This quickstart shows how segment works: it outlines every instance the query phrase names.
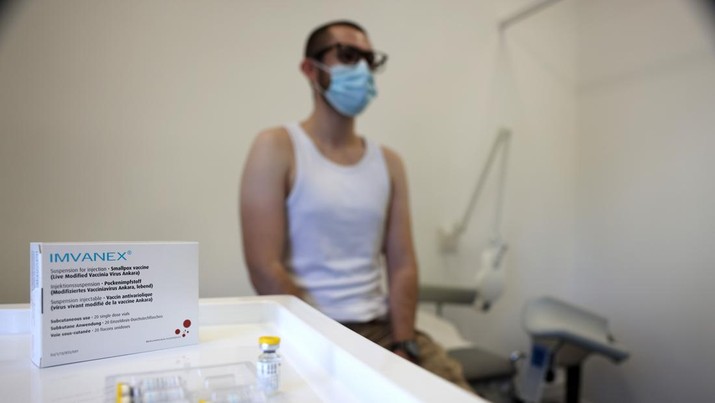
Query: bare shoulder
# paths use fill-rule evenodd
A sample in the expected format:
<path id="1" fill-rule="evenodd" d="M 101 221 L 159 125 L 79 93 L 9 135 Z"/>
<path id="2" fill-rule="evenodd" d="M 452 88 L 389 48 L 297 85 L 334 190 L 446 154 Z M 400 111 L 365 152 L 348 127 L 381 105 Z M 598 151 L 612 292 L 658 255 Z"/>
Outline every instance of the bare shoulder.
<path id="1" fill-rule="evenodd" d="M 264 130 L 257 134 L 251 147 L 244 166 L 243 180 L 244 186 L 254 186 L 259 187 L 268 182 L 279 182 L 284 180 L 291 171 L 293 164 L 293 146 L 286 128 L 279 127 Z"/>
<path id="2" fill-rule="evenodd" d="M 258 133 L 255 138 L 251 147 L 247 163 L 252 164 L 259 161 L 265 164 L 276 165 L 284 167 L 288 167 L 292 164 L 293 148 L 292 142 L 287 130 L 283 127 L 277 127 L 264 130 Z"/>
<path id="3" fill-rule="evenodd" d="M 283 127 L 272 127 L 259 132 L 254 141 L 254 148 L 258 147 L 272 149 L 276 151 L 292 150 L 292 144 L 287 130 Z"/>
<path id="4" fill-rule="evenodd" d="M 400 156 L 397 152 L 388 147 L 383 145 L 381 147 L 383 154 L 390 176 L 394 180 L 404 180 L 405 174 L 404 165 Z"/>

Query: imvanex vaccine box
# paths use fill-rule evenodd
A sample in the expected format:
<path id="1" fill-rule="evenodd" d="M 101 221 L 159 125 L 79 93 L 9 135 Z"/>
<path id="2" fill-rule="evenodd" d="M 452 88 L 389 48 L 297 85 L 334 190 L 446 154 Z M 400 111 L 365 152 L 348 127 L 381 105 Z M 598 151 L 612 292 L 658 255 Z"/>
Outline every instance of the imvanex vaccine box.
<path id="1" fill-rule="evenodd" d="M 38 243 L 30 244 L 32 340 L 32 361 L 39 367 L 45 367 L 148 351 L 189 345 L 198 343 L 198 242 L 78 243 Z"/>

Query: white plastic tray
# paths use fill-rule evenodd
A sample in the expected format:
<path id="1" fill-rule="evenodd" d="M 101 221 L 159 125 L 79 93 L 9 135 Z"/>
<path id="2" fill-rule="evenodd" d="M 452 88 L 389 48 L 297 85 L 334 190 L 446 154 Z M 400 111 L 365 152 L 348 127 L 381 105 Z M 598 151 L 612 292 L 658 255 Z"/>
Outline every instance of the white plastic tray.
<path id="1" fill-rule="evenodd" d="M 199 345 L 124 356 L 40 369 L 34 366 L 30 360 L 29 305 L 0 305 L 0 386 L 3 392 L 0 400 L 16 402 L 100 402 L 105 398 L 105 377 L 126 373 L 187 368 L 249 361 L 254 362 L 258 354 L 257 337 L 268 334 L 280 336 L 283 361 L 280 393 L 270 398 L 268 402 L 410 402 L 414 401 L 437 402 L 477 402 L 484 401 L 368 341 L 328 318 L 297 298 L 285 296 L 208 299 L 200 300 Z M 106 347 L 111 350 L 111 340 Z"/>

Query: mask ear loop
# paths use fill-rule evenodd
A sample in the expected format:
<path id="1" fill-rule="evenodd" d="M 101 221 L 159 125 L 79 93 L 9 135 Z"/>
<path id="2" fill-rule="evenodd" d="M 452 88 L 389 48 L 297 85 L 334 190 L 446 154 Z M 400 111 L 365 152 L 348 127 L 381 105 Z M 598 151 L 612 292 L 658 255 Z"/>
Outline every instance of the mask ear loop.
<path id="1" fill-rule="evenodd" d="M 330 67 L 314 59 L 310 59 L 310 62 L 316 67 L 320 70 L 330 75 Z M 314 89 L 324 96 L 324 93 L 329 89 L 327 88 L 322 88 L 322 87 L 319 82 L 315 81 L 311 81 L 313 89 Z"/>

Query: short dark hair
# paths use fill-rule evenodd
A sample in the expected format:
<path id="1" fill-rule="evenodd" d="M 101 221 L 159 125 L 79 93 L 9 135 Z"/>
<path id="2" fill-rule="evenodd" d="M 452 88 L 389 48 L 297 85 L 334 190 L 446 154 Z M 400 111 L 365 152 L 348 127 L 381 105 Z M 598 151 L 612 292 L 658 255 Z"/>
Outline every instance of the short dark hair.
<path id="1" fill-rule="evenodd" d="M 328 45 L 330 38 L 330 28 L 338 26 L 346 26 L 357 30 L 367 36 L 366 30 L 356 23 L 348 20 L 336 20 L 322 25 L 314 29 L 309 36 L 306 42 L 304 57 L 309 58 L 311 57 Z"/>

